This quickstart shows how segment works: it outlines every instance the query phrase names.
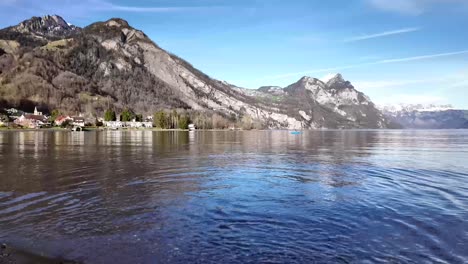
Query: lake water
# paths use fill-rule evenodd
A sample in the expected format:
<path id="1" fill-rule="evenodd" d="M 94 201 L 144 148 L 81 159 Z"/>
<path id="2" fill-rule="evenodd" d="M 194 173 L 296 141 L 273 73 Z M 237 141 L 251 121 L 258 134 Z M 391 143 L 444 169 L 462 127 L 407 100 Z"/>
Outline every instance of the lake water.
<path id="1" fill-rule="evenodd" d="M 25 249 L 89 263 L 374 263 L 468 263 L 468 130 L 438 131 L 371 131 L 311 131 L 295 136 L 286 131 L 158 132 L 147 131 L 71 132 L 36 131 L 24 132 L 0 132 L 0 240 Z"/>

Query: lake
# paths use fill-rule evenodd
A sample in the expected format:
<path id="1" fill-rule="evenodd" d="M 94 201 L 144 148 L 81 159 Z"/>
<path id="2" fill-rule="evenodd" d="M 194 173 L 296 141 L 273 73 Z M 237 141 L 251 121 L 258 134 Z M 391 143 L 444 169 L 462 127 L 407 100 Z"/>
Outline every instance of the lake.
<path id="1" fill-rule="evenodd" d="M 193 132 L 151 131 L 63 132 L 46 131 L 0 132 L 0 240 L 27 250 L 89 263 L 384 263 L 468 263 L 468 130 L 405 131 L 401 130 L 332 131 L 307 131 L 297 136 L 287 131 L 199 131 Z"/>

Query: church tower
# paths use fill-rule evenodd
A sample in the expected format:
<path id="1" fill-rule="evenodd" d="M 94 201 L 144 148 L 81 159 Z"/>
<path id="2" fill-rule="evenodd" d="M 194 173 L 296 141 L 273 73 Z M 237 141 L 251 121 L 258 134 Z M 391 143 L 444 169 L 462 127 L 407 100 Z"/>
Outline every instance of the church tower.
<path id="1" fill-rule="evenodd" d="M 38 108 L 36 106 L 34 110 L 34 115 L 42 115 L 42 112 L 40 112 L 36 109 Z"/>

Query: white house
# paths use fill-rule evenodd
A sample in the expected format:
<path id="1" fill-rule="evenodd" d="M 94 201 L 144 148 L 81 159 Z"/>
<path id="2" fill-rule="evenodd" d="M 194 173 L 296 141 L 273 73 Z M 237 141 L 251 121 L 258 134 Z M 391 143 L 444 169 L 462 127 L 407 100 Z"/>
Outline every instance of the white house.
<path id="1" fill-rule="evenodd" d="M 31 128 L 39 128 L 47 124 L 47 120 L 45 116 L 40 115 L 24 114 L 22 115 L 14 121 L 15 124 L 20 125 L 24 127 Z"/>
<path id="2" fill-rule="evenodd" d="M 105 127 L 108 127 L 113 129 L 126 128 L 152 128 L 153 126 L 152 122 L 139 122 L 133 121 L 129 122 L 115 121 L 104 121 L 103 123 Z"/>
<path id="3" fill-rule="evenodd" d="M 123 128 L 123 122 L 119 121 L 104 121 L 103 123 L 105 127 L 108 127 L 112 129 L 116 129 Z"/>
<path id="4" fill-rule="evenodd" d="M 74 126 L 84 127 L 85 125 L 85 118 L 80 116 L 76 117 L 72 117 L 71 120 L 72 118 L 72 123 L 70 123 Z"/>

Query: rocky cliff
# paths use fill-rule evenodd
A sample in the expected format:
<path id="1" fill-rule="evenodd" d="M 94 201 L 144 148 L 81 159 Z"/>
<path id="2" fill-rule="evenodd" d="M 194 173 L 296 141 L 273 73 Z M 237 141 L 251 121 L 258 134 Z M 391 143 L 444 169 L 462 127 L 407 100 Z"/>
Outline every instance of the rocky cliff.
<path id="1" fill-rule="evenodd" d="M 139 113 L 149 114 L 159 109 L 183 108 L 204 111 L 214 111 L 233 119 L 248 116 L 263 123 L 266 128 L 387 128 L 390 124 L 368 97 L 358 91 L 339 74 L 326 83 L 314 78 L 304 77 L 297 82 L 287 87 L 263 87 L 257 90 L 244 89 L 211 78 L 180 58 L 160 48 L 141 31 L 133 28 L 124 20 L 116 19 L 95 23 L 84 28 L 80 28 L 70 25 L 59 16 L 47 16 L 42 18 L 34 17 L 15 26 L 0 30 L 0 103 L 4 105 L 22 107 L 37 105 L 46 110 L 57 109 L 99 115 L 106 109 L 111 108 L 120 109 L 129 108 Z"/>

